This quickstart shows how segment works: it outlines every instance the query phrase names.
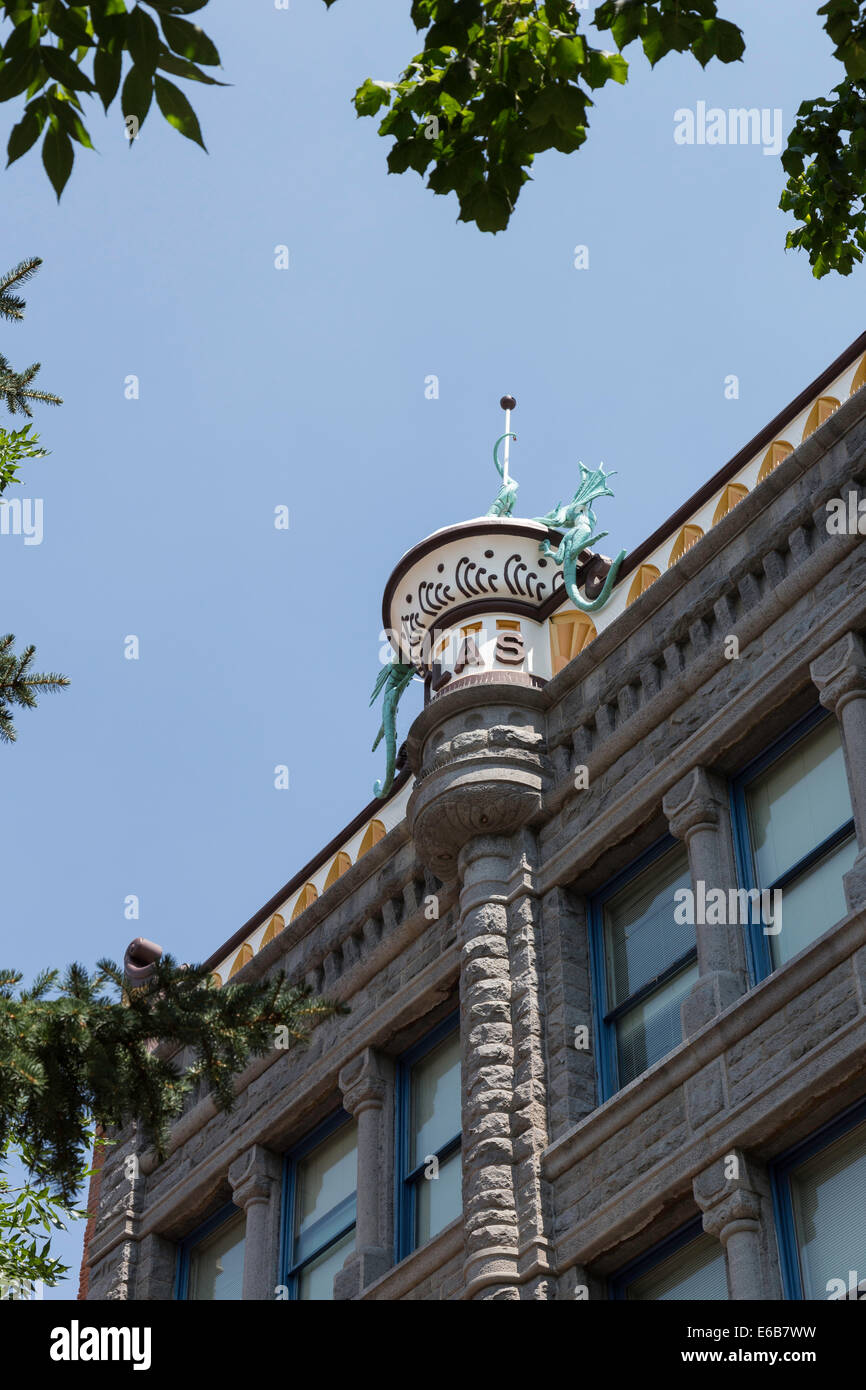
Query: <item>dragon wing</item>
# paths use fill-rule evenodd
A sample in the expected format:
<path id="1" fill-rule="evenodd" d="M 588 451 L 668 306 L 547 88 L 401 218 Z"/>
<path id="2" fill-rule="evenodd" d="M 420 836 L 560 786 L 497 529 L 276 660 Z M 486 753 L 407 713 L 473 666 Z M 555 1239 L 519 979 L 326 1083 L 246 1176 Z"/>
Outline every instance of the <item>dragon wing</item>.
<path id="1" fill-rule="evenodd" d="M 587 504 L 596 498 L 602 496 L 614 496 L 613 492 L 607 485 L 607 477 L 612 475 L 605 474 L 603 466 L 596 470 L 590 470 L 581 462 L 579 466 L 581 471 L 581 482 L 572 500 L 571 506 Z"/>
<path id="2" fill-rule="evenodd" d="M 386 663 L 378 674 L 370 700 L 370 707 L 375 703 L 389 679 L 393 669 L 393 663 Z"/>

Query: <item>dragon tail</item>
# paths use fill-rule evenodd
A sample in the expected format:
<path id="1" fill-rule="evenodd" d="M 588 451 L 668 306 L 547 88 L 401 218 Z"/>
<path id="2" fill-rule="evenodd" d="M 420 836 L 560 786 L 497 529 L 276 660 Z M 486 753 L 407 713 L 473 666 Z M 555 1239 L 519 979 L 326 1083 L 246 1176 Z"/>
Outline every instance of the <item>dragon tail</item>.
<path id="1" fill-rule="evenodd" d="M 627 552 L 623 549 L 612 563 L 604 582 L 601 592 L 593 601 L 587 601 L 579 597 L 576 581 L 577 555 L 572 555 L 566 559 L 563 569 L 563 576 L 566 590 L 573 604 L 582 612 L 589 613 L 597 611 L 602 608 L 609 598 L 617 578 L 618 572 Z"/>
<path id="2" fill-rule="evenodd" d="M 376 743 L 377 745 L 384 734 L 386 749 L 386 771 L 384 781 L 377 780 L 374 784 L 374 797 L 381 799 L 389 795 L 394 781 L 396 762 L 396 701 L 393 689 L 388 689 L 383 704 L 383 716 L 382 729 Z"/>

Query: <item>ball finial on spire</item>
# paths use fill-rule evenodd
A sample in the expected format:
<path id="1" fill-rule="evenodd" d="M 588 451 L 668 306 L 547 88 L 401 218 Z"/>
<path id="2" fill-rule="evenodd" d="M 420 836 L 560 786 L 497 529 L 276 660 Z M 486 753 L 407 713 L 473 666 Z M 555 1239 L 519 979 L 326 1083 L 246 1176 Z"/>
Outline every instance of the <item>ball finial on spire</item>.
<path id="1" fill-rule="evenodd" d="M 516 399 L 511 395 L 504 395 L 500 400 L 500 405 L 503 410 L 510 411 L 516 408 Z"/>

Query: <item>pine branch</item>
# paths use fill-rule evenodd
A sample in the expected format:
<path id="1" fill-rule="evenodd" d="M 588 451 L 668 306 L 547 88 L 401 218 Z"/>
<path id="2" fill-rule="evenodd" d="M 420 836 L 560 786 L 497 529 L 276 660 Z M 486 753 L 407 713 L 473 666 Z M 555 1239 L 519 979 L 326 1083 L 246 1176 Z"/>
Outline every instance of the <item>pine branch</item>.
<path id="1" fill-rule="evenodd" d="M 38 400 L 48 404 L 61 405 L 63 400 L 54 394 L 31 388 L 31 384 L 41 367 L 40 363 L 31 364 L 23 373 L 12 370 L 5 358 L 0 358 L 0 393 L 4 398 L 10 414 L 20 413 L 33 417 L 28 402 L 32 400 Z"/>
<path id="2" fill-rule="evenodd" d="M 42 262 L 41 258 L 36 257 L 28 259 L 0 277 L 0 315 L 9 319 L 22 320 L 26 302 L 18 296 L 9 294 L 9 289 L 14 285 L 21 285 L 25 283 L 35 274 Z"/>
<path id="3" fill-rule="evenodd" d="M 20 976 L 0 969 L 0 1149 L 9 1140 L 31 1155 L 31 1171 L 66 1195 L 73 1192 L 94 1121 L 105 1129 L 138 1119 L 161 1156 L 166 1152 L 171 1124 L 182 1112 L 185 1099 L 200 1083 L 207 1086 L 220 1109 L 229 1110 L 235 1101 L 234 1079 L 250 1060 L 286 1044 L 304 1046 L 314 1026 L 347 1008 L 314 997 L 306 986 L 289 984 L 282 973 L 267 980 L 215 988 L 209 973 L 197 966 L 181 967 L 165 956 L 146 985 L 135 988 L 112 961 L 100 961 L 93 975 L 79 965 L 70 966 L 63 976 L 45 971 L 30 988 L 15 995 L 8 986 Z M 188 1048 L 193 1063 L 182 1072 L 179 1059 Z"/>
<path id="4" fill-rule="evenodd" d="M 68 685 L 70 679 L 58 673 L 35 673 L 30 670 L 30 665 L 35 655 L 35 648 L 31 643 L 18 656 L 13 650 L 14 634 L 8 634 L 0 639 L 0 742 L 14 742 L 17 737 L 13 721 L 13 707 L 32 708 L 37 704 L 36 692 L 54 692 Z"/>
<path id="5" fill-rule="evenodd" d="M 40 369 L 40 363 L 33 364 L 22 373 L 15 372 L 6 358 L 0 353 L 0 394 L 11 414 L 21 413 L 32 418 L 31 401 L 55 405 L 62 405 L 62 399 L 51 393 L 32 388 L 31 384 Z M 13 320 L 21 320 L 26 306 L 24 300 L 18 295 L 10 292 L 13 286 L 23 285 L 34 275 L 42 263 L 41 258 L 33 257 L 24 261 L 0 277 L 0 316 Z"/>

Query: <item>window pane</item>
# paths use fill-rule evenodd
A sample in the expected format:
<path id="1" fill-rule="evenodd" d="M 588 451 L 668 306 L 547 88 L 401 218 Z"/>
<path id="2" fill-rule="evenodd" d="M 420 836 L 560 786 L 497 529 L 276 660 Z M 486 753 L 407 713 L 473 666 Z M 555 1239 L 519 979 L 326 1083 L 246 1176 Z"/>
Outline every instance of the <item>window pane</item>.
<path id="1" fill-rule="evenodd" d="M 461 1154 L 459 1149 L 440 1165 L 438 1179 L 420 1178 L 416 1185 L 416 1245 L 421 1245 L 440 1232 L 462 1212 L 462 1167 Z"/>
<path id="2" fill-rule="evenodd" d="M 619 1083 L 623 1087 L 682 1042 L 680 1007 L 698 977 L 697 963 L 685 968 L 616 1021 L 618 1075 Z"/>
<path id="3" fill-rule="evenodd" d="M 461 1131 L 460 1067 L 460 1048 L 459 1035 L 456 1031 L 413 1066 L 411 1074 L 410 1148 L 409 1167 L 411 1171 Z"/>
<path id="4" fill-rule="evenodd" d="M 214 1233 L 196 1245 L 191 1252 L 189 1263 L 188 1299 L 197 1301 L 214 1300 L 240 1300 L 242 1296 L 245 1222 L 244 1214 L 240 1213 L 220 1225 Z"/>
<path id="5" fill-rule="evenodd" d="M 355 1247 L 355 1234 L 353 1230 L 302 1269 L 298 1277 L 298 1300 L 333 1300 L 333 1279 Z"/>
<path id="6" fill-rule="evenodd" d="M 357 1190 L 357 1149 L 356 1126 L 352 1123 L 343 1126 L 297 1164 L 296 1233 L 300 1234 Z"/>
<path id="7" fill-rule="evenodd" d="M 783 964 L 848 913 L 842 877 L 852 867 L 857 854 L 857 839 L 852 835 L 784 888 L 782 892 L 782 929 L 777 935 L 768 937 L 775 967 Z"/>
<path id="8" fill-rule="evenodd" d="M 752 847 L 758 886 L 767 887 L 852 817 L 852 812 L 837 721 L 829 717 L 820 727 L 800 741 L 748 787 L 747 800 Z"/>
<path id="9" fill-rule="evenodd" d="M 674 920 L 675 903 L 674 894 L 678 888 L 689 888 L 691 883 L 686 849 L 677 847 L 653 864 L 604 904 L 604 921 L 609 1010 L 615 1008 L 663 971 L 695 945 L 695 929 L 693 924 L 679 925 Z"/>
<path id="10" fill-rule="evenodd" d="M 790 1178 L 805 1299 L 828 1299 L 828 1281 L 839 1278 L 848 1286 L 850 1271 L 855 1271 L 859 1280 L 866 1274 L 866 1125 L 865 1123 L 797 1168 Z"/>
<path id="11" fill-rule="evenodd" d="M 684 1300 L 720 1301 L 728 1299 L 724 1250 L 719 1242 L 708 1236 L 700 1236 L 628 1286 L 626 1295 L 628 1299 L 651 1301 Z"/>

